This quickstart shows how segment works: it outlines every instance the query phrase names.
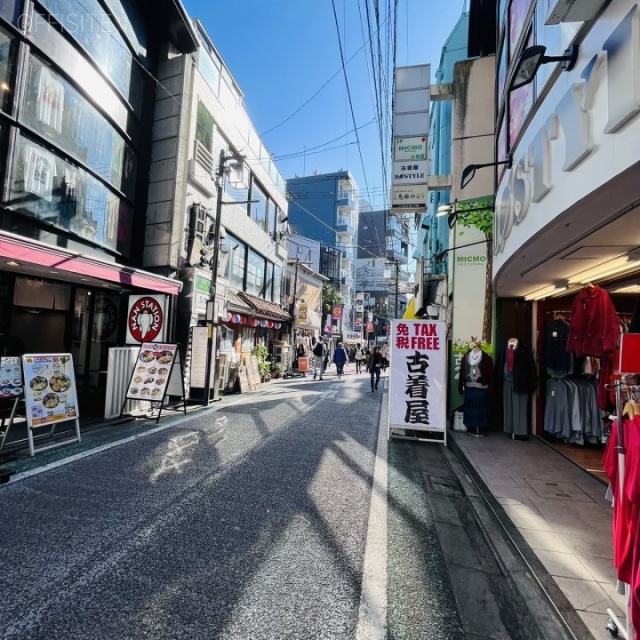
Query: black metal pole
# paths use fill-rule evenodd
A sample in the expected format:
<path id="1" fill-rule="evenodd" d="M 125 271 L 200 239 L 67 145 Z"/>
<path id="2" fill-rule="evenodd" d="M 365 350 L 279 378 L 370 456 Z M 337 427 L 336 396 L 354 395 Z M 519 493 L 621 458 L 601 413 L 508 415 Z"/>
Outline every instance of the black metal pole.
<path id="1" fill-rule="evenodd" d="M 214 226 L 213 253 L 211 265 L 211 273 L 212 277 L 210 288 L 207 323 L 208 332 L 207 341 L 206 366 L 203 405 L 208 406 L 210 402 L 218 400 L 217 383 L 219 359 L 217 344 L 215 346 L 215 352 L 212 359 L 212 353 L 214 346 L 214 329 L 217 324 L 217 319 L 215 309 L 218 264 L 219 264 L 221 217 L 224 180 L 224 168 L 226 160 L 225 151 L 221 149 L 216 175 L 217 196 L 215 222 Z M 211 377 L 213 367 L 213 398 L 211 398 Z"/>
<path id="2" fill-rule="evenodd" d="M 396 260 L 395 265 L 395 298 L 394 315 L 395 319 L 399 317 L 398 313 L 399 291 L 399 261 Z"/>

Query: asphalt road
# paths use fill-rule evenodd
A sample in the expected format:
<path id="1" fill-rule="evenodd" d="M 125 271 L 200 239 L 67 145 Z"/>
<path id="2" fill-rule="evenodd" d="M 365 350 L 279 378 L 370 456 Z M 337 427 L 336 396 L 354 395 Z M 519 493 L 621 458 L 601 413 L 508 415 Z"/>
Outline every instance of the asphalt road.
<path id="1" fill-rule="evenodd" d="M 374 516 L 386 522 L 369 521 L 383 393 L 370 393 L 367 376 L 346 375 L 341 381 L 330 375 L 323 382 L 299 379 L 272 386 L 267 392 L 240 398 L 237 404 L 189 417 L 178 425 L 0 488 L 0 593 L 4 594 L 0 617 L 0 637 L 4 640 L 239 639 L 245 640 L 374 638 L 435 640 L 465 637 L 425 487 L 410 444 L 389 445 L 387 512 Z M 378 627 L 360 627 L 364 559 L 368 532 L 383 524 L 388 532 L 385 558 L 377 548 L 368 556 L 387 570 L 387 615 Z"/>

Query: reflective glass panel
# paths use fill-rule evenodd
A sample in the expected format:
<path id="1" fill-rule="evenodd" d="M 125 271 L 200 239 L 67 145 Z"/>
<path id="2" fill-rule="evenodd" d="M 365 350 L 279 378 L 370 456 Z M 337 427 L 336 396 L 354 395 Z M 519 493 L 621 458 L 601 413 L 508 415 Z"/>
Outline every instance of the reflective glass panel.
<path id="1" fill-rule="evenodd" d="M 9 200 L 6 204 L 11 208 L 35 217 L 42 221 L 69 231 L 85 239 L 125 255 L 130 254 L 133 209 L 87 172 L 57 156 L 35 142 L 19 134 L 17 142 Z"/>
<path id="2" fill-rule="evenodd" d="M 20 116 L 21 121 L 84 163 L 104 179 L 133 199 L 135 190 L 135 179 L 137 160 L 130 147 L 106 119 L 74 88 L 67 81 L 37 58 L 31 55 L 28 61 L 27 79 Z"/>

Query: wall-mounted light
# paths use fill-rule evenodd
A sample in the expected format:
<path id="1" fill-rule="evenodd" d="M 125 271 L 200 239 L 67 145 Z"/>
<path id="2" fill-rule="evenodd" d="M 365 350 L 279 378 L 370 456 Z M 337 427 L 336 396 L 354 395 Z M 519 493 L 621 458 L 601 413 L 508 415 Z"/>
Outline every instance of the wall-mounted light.
<path id="1" fill-rule="evenodd" d="M 467 165 L 463 170 L 461 176 L 461 189 L 464 189 L 471 181 L 475 175 L 477 169 L 488 167 L 493 167 L 502 165 L 506 165 L 510 169 L 512 165 L 512 157 L 510 153 L 506 160 L 487 163 Z"/>
<path id="2" fill-rule="evenodd" d="M 561 62 L 561 68 L 565 71 L 570 71 L 575 65 L 578 55 L 578 45 L 572 45 L 565 50 L 564 55 L 560 56 L 546 56 L 546 47 L 541 45 L 535 45 L 525 49 L 522 51 L 514 69 L 509 87 L 509 92 L 517 89 L 531 82 L 535 76 L 538 70 L 541 65 L 553 62 Z"/>

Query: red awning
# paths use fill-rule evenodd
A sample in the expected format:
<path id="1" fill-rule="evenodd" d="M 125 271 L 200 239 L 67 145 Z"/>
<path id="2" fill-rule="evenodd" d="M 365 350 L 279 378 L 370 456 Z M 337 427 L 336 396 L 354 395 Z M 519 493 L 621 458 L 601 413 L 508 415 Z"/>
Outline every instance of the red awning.
<path id="1" fill-rule="evenodd" d="M 125 287 L 138 288 L 177 296 L 183 286 L 181 281 L 173 279 L 77 253 L 5 232 L 0 232 L 0 257 L 4 261 L 11 260 L 25 266 L 34 265 L 48 269 L 115 283 Z"/>

